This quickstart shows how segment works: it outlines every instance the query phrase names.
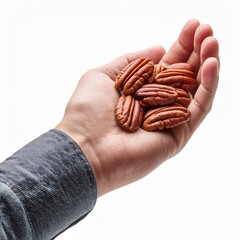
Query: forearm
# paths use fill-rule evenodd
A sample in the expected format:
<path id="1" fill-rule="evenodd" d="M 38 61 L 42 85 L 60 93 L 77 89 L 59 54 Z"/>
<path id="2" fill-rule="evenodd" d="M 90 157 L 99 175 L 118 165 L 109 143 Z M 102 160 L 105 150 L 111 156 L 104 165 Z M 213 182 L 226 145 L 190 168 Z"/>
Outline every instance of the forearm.
<path id="1" fill-rule="evenodd" d="M 58 130 L 51 130 L 36 139 L 24 147 L 0 164 L 0 178 L 1 186 L 0 190 L 1 198 L 1 205 L 0 209 L 1 217 L 1 223 L 7 234 L 15 234 L 14 237 L 21 239 L 17 236 L 26 237 L 23 239 L 51 239 L 86 216 L 93 208 L 96 201 L 97 195 L 95 179 L 87 160 L 78 145 L 66 134 Z M 13 223 L 16 218 L 22 221 L 21 225 Z M 9 214 L 4 214 L 7 210 Z M 25 234 L 23 236 L 18 234 Z"/>

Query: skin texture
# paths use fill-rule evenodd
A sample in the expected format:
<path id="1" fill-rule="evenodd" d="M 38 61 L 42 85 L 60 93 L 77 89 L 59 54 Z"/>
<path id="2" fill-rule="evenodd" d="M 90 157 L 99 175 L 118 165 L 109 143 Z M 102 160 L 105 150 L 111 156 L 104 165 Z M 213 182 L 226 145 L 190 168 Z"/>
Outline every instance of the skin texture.
<path id="1" fill-rule="evenodd" d="M 63 118 L 56 127 L 65 132 L 77 142 L 87 157 L 93 170 L 97 182 L 98 192 L 98 197 L 102 195 L 144 177 L 166 160 L 174 156 L 184 147 L 211 109 L 218 83 L 219 66 L 218 43 L 213 34 L 211 27 L 206 24 L 200 24 L 196 19 L 191 19 L 184 26 L 180 33 L 178 38 L 167 53 L 161 46 L 153 47 L 137 52 L 124 55 L 107 64 L 89 71 L 82 76 L 66 108 Z M 144 55 L 153 59 L 154 63 L 159 63 L 166 66 L 178 62 L 185 62 L 192 65 L 196 74 L 200 84 L 188 108 L 191 112 L 191 117 L 188 122 L 172 129 L 158 132 L 148 132 L 141 129 L 133 133 L 128 133 L 123 131 L 117 126 L 114 114 L 115 108 L 119 95 L 114 86 L 114 82 L 119 72 L 130 62 Z"/>

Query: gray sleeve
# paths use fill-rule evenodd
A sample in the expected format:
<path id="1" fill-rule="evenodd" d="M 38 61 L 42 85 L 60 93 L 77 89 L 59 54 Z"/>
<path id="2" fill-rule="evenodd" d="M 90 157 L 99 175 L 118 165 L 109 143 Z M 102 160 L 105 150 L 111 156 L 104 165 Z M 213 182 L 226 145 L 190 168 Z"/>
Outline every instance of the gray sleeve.
<path id="1" fill-rule="evenodd" d="M 86 216 L 93 208 L 96 202 L 97 196 L 96 182 L 93 173 L 87 160 L 80 148 L 69 136 L 58 130 L 54 129 L 45 133 L 28 144 L 0 164 L 0 239 L 39 239 L 43 240 L 52 239 L 65 230 L 78 222 Z"/>

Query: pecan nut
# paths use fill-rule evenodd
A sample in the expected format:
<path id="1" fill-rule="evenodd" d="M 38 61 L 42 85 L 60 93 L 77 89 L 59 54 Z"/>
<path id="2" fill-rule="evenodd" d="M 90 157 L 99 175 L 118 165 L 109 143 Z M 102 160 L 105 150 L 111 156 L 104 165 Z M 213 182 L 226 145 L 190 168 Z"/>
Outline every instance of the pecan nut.
<path id="1" fill-rule="evenodd" d="M 115 114 L 116 120 L 119 126 L 124 130 L 131 132 L 133 132 L 139 129 L 142 123 L 143 119 L 143 113 L 144 115 L 143 109 L 140 105 L 139 102 L 130 95 L 126 95 L 125 97 L 124 95 L 119 98 L 115 110 Z"/>
<path id="2" fill-rule="evenodd" d="M 182 64 L 174 64 L 169 67 L 155 76 L 154 81 L 159 84 L 162 84 L 174 87 L 175 88 L 179 88 L 183 89 L 192 93 L 194 93 L 198 86 L 198 83 L 194 72 L 188 68 L 182 68 L 185 64 L 180 65 Z"/>
<path id="3" fill-rule="evenodd" d="M 150 110 L 144 117 L 142 128 L 147 131 L 152 131 L 161 130 L 165 129 L 172 128 L 181 124 L 188 121 L 190 117 L 191 113 L 190 112 L 187 108 L 180 106 L 166 106 L 164 107 L 158 108 Z"/>
<path id="4" fill-rule="evenodd" d="M 146 84 L 151 84 L 154 80 L 156 75 L 163 71 L 167 69 L 167 68 L 163 66 L 160 64 L 155 64 L 154 67 L 153 72 L 151 76 L 147 81 Z"/>
<path id="5" fill-rule="evenodd" d="M 187 109 L 198 86 L 194 70 L 191 65 L 184 63 L 175 63 L 166 67 L 159 64 L 154 64 L 150 58 L 146 57 L 141 57 L 127 65 L 118 75 L 115 82 L 115 88 L 122 93 L 118 101 L 115 110 L 115 115 L 117 123 L 120 127 L 122 129 L 129 132 L 133 132 L 141 128 L 147 131 L 154 131 L 172 128 L 188 121 L 191 115 L 190 111 Z"/>
<path id="6" fill-rule="evenodd" d="M 168 105 L 173 103 L 177 100 L 178 96 L 178 94 L 176 90 L 170 86 L 157 84 L 147 84 L 143 86 L 135 93 L 135 95 L 143 107 L 148 107 L 159 106 Z"/>
<path id="7" fill-rule="evenodd" d="M 187 108 L 189 105 L 192 99 L 192 98 L 191 94 L 183 89 L 176 89 L 177 94 L 178 92 L 178 97 L 175 102 L 175 103 Z"/>
<path id="8" fill-rule="evenodd" d="M 122 90 L 122 92 L 126 95 L 132 94 L 136 92 L 137 90 L 143 86 L 145 82 L 149 79 L 152 74 L 154 68 L 154 64 L 152 60 L 150 58 L 146 57 L 141 57 L 130 63 L 120 72 L 116 79 L 115 86 L 116 90 Z"/>

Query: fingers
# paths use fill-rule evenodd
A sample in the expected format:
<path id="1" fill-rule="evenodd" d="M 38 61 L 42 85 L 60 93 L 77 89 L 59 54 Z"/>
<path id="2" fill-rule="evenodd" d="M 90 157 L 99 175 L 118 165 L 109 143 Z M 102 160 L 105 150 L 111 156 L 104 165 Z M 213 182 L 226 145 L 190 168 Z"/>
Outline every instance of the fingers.
<path id="1" fill-rule="evenodd" d="M 194 49 L 194 37 L 196 30 L 199 26 L 200 24 L 198 20 L 192 19 L 185 24 L 185 25 L 180 33 L 180 34 L 177 40 L 172 46 L 168 52 L 164 55 L 159 64 L 168 65 L 178 62 L 187 62 Z"/>
<path id="2" fill-rule="evenodd" d="M 200 64 L 201 64 L 200 68 L 198 72 L 197 79 L 200 84 L 201 79 L 202 73 L 201 74 L 202 65 L 206 59 L 208 59 L 210 57 L 215 57 L 219 62 L 219 48 L 217 40 L 213 37 L 212 36 L 205 38 L 203 42 L 202 43 L 201 48 L 201 52 L 199 58 Z"/>
<path id="3" fill-rule="evenodd" d="M 165 53 L 165 51 L 163 47 L 159 46 L 154 46 L 156 47 L 153 47 L 136 52 L 127 54 L 122 56 L 107 64 L 99 68 L 102 72 L 108 75 L 114 82 L 116 77 L 123 68 L 132 61 L 138 58 L 143 57 L 150 57 L 153 61 L 154 63 L 158 63 L 162 57 Z"/>
<path id="4" fill-rule="evenodd" d="M 194 38 L 194 47 L 193 51 L 189 57 L 187 62 L 193 67 L 196 73 L 197 73 L 201 64 L 200 58 L 200 54 L 201 46 L 204 40 L 208 37 L 213 35 L 213 33 L 212 29 L 209 25 L 205 24 L 201 24 L 196 30 Z"/>
<path id="5" fill-rule="evenodd" d="M 219 48 L 218 43 L 215 37 L 209 37 L 205 39 L 202 44 L 201 51 L 200 60 L 202 64 L 207 58 L 208 58 L 212 56 L 216 57 L 219 61 Z"/>
<path id="6" fill-rule="evenodd" d="M 197 80 L 199 81 L 199 86 L 189 107 L 192 114 L 191 118 L 189 122 L 189 126 L 192 132 L 193 133 L 198 126 L 200 124 L 211 109 L 218 83 L 220 63 L 219 56 L 219 48 L 218 41 L 213 36 L 209 36 L 203 40 L 201 46 L 200 51 L 200 55 L 199 57 L 201 66 L 198 72 Z"/>
<path id="7" fill-rule="evenodd" d="M 201 83 L 189 107 L 189 111 L 190 110 L 192 114 L 189 122 L 189 126 L 192 134 L 198 126 L 209 112 L 211 109 L 214 98 L 217 88 L 218 82 L 219 66 L 219 62 L 218 58 L 214 57 L 208 57 L 204 62 L 202 68 L 201 79 Z"/>
<path id="8" fill-rule="evenodd" d="M 164 65 L 167 65 L 178 62 L 186 62 L 190 64 L 193 68 L 196 73 L 198 73 L 199 67 L 201 66 L 200 55 L 201 46 L 203 41 L 208 37 L 213 35 L 213 32 L 211 27 L 207 24 L 202 24 L 200 25 L 198 21 L 194 19 L 187 21 L 177 40 L 170 49 L 165 55 L 162 59 L 160 63 Z"/>

